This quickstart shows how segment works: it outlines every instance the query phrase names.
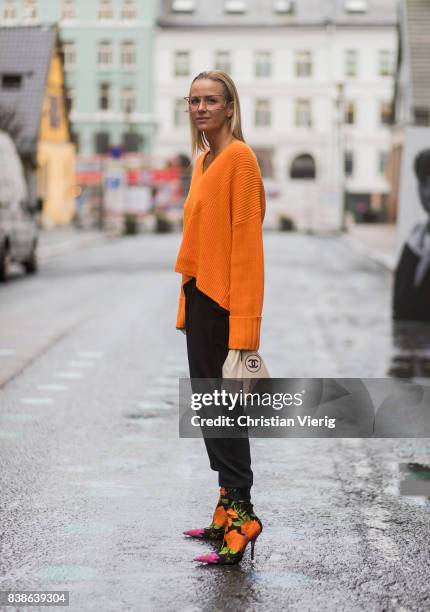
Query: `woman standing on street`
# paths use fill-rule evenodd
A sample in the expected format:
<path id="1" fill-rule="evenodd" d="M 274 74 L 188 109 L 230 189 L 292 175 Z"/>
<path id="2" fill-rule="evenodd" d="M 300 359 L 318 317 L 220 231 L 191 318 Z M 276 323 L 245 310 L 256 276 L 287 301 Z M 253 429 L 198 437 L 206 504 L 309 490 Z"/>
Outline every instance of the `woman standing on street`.
<path id="1" fill-rule="evenodd" d="M 193 153 L 204 151 L 196 160 L 189 192 L 184 207 L 183 237 L 174 270 L 182 274 L 182 281 L 176 327 L 186 333 L 190 377 L 221 379 L 223 365 L 230 351 L 258 350 L 264 288 L 264 269 L 262 227 L 265 210 L 265 195 L 259 167 L 254 153 L 244 140 L 241 128 L 240 105 L 236 88 L 231 78 L 222 71 L 201 72 L 192 82 L 189 97 L 185 98 L 189 109 Z M 247 545 L 251 541 L 251 557 L 256 539 L 262 531 L 262 523 L 253 511 L 250 492 L 253 481 L 248 437 L 231 439 L 205 437 L 205 443 L 211 468 L 219 474 L 220 495 L 210 527 L 183 532 L 188 536 L 222 542 L 218 552 L 200 556 L 194 560 L 217 564 L 237 564 L 241 559 Z"/>

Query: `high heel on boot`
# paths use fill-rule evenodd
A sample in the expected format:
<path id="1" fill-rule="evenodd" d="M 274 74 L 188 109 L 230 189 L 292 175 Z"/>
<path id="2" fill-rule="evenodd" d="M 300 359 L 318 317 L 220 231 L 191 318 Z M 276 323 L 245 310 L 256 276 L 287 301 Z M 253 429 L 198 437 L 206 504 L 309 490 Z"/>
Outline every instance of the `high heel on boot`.
<path id="1" fill-rule="evenodd" d="M 255 515 L 251 502 L 247 500 L 232 501 L 227 511 L 227 524 L 225 528 L 224 538 L 220 549 L 218 553 L 213 553 L 198 556 L 194 560 L 203 563 L 221 565 L 235 565 L 241 561 L 247 546 L 251 541 L 251 560 L 254 561 L 255 544 L 257 539 L 262 532 L 263 526 L 259 518 Z"/>
<path id="2" fill-rule="evenodd" d="M 183 532 L 187 536 L 194 538 L 219 541 L 223 539 L 224 535 L 225 527 L 227 523 L 227 510 L 231 500 L 228 498 L 226 489 L 221 486 L 219 499 L 213 515 L 212 523 L 207 527 L 188 530 Z"/>

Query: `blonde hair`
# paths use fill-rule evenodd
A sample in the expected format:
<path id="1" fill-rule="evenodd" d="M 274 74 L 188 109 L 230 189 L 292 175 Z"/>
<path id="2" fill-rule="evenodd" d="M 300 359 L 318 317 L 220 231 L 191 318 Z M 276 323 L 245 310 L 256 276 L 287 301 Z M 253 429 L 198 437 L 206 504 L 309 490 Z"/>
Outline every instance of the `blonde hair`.
<path id="1" fill-rule="evenodd" d="M 233 102 L 233 112 L 232 116 L 226 119 L 229 124 L 229 128 L 230 134 L 239 140 L 245 142 L 242 131 L 240 105 L 238 93 L 235 84 L 229 75 L 223 71 L 215 70 L 200 72 L 193 80 L 190 87 L 190 95 L 192 86 L 195 81 L 202 79 L 208 79 L 222 84 L 227 102 Z M 191 144 L 192 154 L 193 158 L 199 151 L 205 151 L 209 148 L 209 144 L 203 132 L 199 131 L 192 121 L 190 115 Z"/>

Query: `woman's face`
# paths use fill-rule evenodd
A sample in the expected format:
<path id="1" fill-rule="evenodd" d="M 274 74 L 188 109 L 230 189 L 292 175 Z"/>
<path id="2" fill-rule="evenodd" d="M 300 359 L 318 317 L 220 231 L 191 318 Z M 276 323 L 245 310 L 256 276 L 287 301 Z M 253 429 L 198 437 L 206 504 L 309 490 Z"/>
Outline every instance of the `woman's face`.
<path id="1" fill-rule="evenodd" d="M 190 108 L 189 106 L 191 120 L 198 130 L 206 134 L 215 132 L 221 129 L 227 120 L 233 113 L 233 102 L 226 102 L 224 87 L 220 82 L 207 79 L 198 79 L 193 83 L 190 93 Z"/>

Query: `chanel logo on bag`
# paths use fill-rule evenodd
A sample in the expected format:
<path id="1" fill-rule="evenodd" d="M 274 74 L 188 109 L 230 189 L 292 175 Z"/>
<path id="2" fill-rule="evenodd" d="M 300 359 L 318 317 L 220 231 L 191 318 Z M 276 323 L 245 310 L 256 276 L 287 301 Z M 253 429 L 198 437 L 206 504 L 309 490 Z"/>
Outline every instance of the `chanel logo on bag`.
<path id="1" fill-rule="evenodd" d="M 261 369 L 261 361 L 260 357 L 256 354 L 252 354 L 247 357 L 245 361 L 245 366 L 247 370 L 254 373 Z"/>

